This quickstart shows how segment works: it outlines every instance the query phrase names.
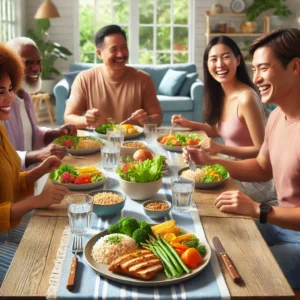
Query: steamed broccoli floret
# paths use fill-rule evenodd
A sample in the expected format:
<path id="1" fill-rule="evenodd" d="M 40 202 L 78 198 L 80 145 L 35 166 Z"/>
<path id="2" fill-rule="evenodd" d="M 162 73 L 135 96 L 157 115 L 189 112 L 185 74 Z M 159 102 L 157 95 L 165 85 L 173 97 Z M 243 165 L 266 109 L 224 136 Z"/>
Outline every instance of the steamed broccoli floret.
<path id="1" fill-rule="evenodd" d="M 120 227 L 118 223 L 112 225 L 108 228 L 108 232 L 109 234 L 116 233 L 121 233 L 121 231 Z"/>
<path id="2" fill-rule="evenodd" d="M 139 228 L 145 230 L 148 234 L 152 234 L 152 231 L 151 226 L 145 221 L 143 220 L 139 222 Z"/>
<path id="3" fill-rule="evenodd" d="M 122 224 L 121 228 L 121 232 L 131 237 L 134 231 L 139 228 L 139 225 L 137 220 L 133 218 L 129 218 L 129 219 L 123 221 Z"/>
<path id="4" fill-rule="evenodd" d="M 117 223 L 120 227 L 121 228 L 123 222 L 127 220 L 127 219 L 131 219 L 131 217 L 124 217 L 120 219 Z"/>
<path id="5" fill-rule="evenodd" d="M 142 229 L 137 229 L 133 232 L 132 237 L 138 244 L 146 242 L 146 240 L 147 240 L 149 236 L 146 230 Z"/>

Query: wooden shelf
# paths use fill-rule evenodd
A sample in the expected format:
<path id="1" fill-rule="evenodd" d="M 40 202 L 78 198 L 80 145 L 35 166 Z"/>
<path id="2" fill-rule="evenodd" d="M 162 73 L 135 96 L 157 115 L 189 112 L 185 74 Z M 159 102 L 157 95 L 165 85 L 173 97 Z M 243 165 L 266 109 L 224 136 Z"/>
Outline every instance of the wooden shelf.
<path id="1" fill-rule="evenodd" d="M 216 33 L 212 33 L 210 32 L 211 28 L 211 22 L 210 18 L 212 17 L 221 19 L 225 17 L 243 17 L 245 21 L 246 19 L 246 14 L 244 13 L 229 13 L 211 14 L 210 11 L 206 11 L 205 15 L 206 17 L 206 31 L 205 35 L 206 39 L 206 44 L 208 44 L 211 37 L 217 37 L 215 36 L 225 35 L 231 37 L 254 37 L 252 38 L 258 37 L 265 33 L 270 31 L 270 17 L 266 14 L 263 18 L 263 27 L 262 32 L 251 33 L 233 32 Z M 230 22 L 234 22 L 234 20 L 230 18 Z M 240 18 L 236 20 L 240 23 Z"/>

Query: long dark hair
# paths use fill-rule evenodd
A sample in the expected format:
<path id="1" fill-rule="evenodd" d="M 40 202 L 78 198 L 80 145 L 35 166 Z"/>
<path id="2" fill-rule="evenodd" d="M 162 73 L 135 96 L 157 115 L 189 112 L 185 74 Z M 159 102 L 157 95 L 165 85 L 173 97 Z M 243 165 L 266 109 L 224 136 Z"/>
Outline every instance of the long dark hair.
<path id="1" fill-rule="evenodd" d="M 204 79 L 204 118 L 205 122 L 211 125 L 217 124 L 220 119 L 223 106 L 223 102 L 224 92 L 222 87 L 220 83 L 213 78 L 208 69 L 208 56 L 211 48 L 217 44 L 223 44 L 229 47 L 232 51 L 235 57 L 238 58 L 240 55 L 240 63 L 236 71 L 236 78 L 250 87 L 256 90 L 255 86 L 249 76 L 245 62 L 240 50 L 237 44 L 230 38 L 226 36 L 219 36 L 212 39 L 205 49 L 203 61 Z"/>

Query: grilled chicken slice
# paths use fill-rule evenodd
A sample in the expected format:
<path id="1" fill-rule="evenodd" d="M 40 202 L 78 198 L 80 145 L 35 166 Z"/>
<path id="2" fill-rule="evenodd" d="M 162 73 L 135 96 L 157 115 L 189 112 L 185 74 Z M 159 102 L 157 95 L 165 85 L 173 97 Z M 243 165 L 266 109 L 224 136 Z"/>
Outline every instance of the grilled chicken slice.
<path id="1" fill-rule="evenodd" d="M 135 277 L 146 280 L 149 280 L 155 277 L 157 273 L 161 271 L 163 267 L 159 259 L 149 250 L 138 249 L 129 252 L 118 258 L 111 263 L 109 267 L 109 270 L 116 273 L 120 273 Z"/>

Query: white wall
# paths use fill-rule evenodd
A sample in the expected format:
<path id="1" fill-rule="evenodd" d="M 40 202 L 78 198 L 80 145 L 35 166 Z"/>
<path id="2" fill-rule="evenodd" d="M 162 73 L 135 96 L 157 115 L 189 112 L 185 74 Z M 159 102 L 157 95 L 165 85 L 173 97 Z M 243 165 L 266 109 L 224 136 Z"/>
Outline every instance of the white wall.
<path id="1" fill-rule="evenodd" d="M 78 0 L 53 0 L 61 15 L 61 17 L 56 19 L 51 19 L 51 27 L 49 31 L 50 38 L 71 50 L 74 55 L 66 62 L 62 60 L 57 64 L 58 69 L 63 72 L 68 70 L 68 64 L 76 59 L 78 52 L 79 39 L 77 19 L 78 13 Z M 202 58 L 205 47 L 205 12 L 211 9 L 212 3 L 219 3 L 222 5 L 225 12 L 230 12 L 230 6 L 231 0 L 195 0 L 195 47 L 194 51 L 195 62 L 198 68 L 200 78 L 202 78 Z M 271 17 L 271 28 L 282 27 L 296 27 L 300 28 L 300 24 L 296 22 L 296 17 L 300 17 L 300 0 L 286 0 L 286 5 L 292 10 L 293 15 L 288 18 Z M 23 33 L 25 33 L 27 29 L 34 26 L 34 21 L 33 17 L 42 0 L 25 0 L 26 4 L 26 16 L 25 20 L 26 28 Z M 245 0 L 248 6 L 252 3 L 252 0 Z M 217 20 L 220 22 L 223 20 Z"/>

